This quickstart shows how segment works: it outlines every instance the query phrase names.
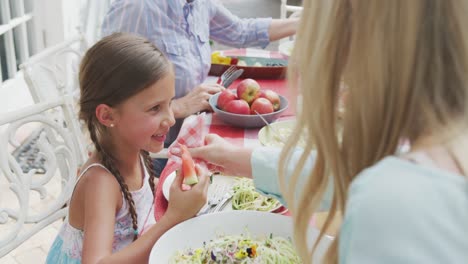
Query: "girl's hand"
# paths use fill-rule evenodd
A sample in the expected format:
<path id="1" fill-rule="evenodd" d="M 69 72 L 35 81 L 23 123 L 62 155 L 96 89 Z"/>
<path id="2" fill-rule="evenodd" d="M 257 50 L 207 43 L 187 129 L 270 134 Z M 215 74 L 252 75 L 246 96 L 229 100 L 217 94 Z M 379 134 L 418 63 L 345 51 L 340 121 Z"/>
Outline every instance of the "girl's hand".
<path id="1" fill-rule="evenodd" d="M 208 172 L 197 165 L 196 169 L 199 180 L 197 184 L 193 185 L 190 190 L 182 190 L 183 178 L 182 173 L 177 173 L 175 179 L 170 188 L 170 196 L 168 209 L 166 215 L 173 221 L 177 223 L 184 221 L 196 215 L 207 200 L 207 194 L 209 183 L 210 185 Z"/>
<path id="2" fill-rule="evenodd" d="M 221 168 L 223 173 L 229 175 L 233 175 L 251 177 L 251 170 L 250 159 L 252 150 L 245 148 L 236 146 L 215 134 L 210 134 L 205 137 L 205 146 L 194 148 L 189 148 L 192 157 L 202 159 Z M 179 148 L 175 147 L 171 149 L 171 154 L 180 156 L 181 152 Z"/>

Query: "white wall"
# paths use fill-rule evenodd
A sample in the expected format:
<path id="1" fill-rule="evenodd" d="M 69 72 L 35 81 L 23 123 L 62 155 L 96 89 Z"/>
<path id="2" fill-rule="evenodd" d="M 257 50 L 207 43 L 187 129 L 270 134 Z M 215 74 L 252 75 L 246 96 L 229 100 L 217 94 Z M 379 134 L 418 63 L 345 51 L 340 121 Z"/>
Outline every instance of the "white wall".
<path id="1" fill-rule="evenodd" d="M 77 27 L 80 25 L 80 5 L 81 1 L 75 0 L 34 0 L 34 9 L 35 7 L 34 15 L 37 20 L 37 29 L 42 33 L 43 43 L 45 47 L 47 47 L 61 42 L 75 35 Z"/>
<path id="2" fill-rule="evenodd" d="M 45 48 L 61 42 L 76 35 L 76 30 L 80 23 L 80 0 L 34 0 L 33 5 L 34 9 L 33 14 L 35 25 L 34 30 L 36 47 L 38 52 Z M 0 82 L 0 113 L 19 109 L 25 106 L 33 104 L 32 98 L 20 71 L 17 76 L 2 83 Z M 92 0 L 95 1 L 102 1 L 100 0 Z"/>

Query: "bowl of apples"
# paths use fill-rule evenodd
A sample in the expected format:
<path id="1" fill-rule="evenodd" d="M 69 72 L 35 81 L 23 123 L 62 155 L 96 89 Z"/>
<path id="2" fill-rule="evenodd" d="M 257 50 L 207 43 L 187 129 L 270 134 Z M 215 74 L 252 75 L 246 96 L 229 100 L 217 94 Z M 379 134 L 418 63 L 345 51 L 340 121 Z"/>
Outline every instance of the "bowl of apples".
<path id="1" fill-rule="evenodd" d="M 261 88 L 259 84 L 254 79 L 245 79 L 238 84 L 237 89 L 227 89 L 212 96 L 209 100 L 212 109 L 221 120 L 226 123 L 234 126 L 246 128 L 254 128 L 263 127 L 265 124 L 260 116 L 270 123 L 279 118 L 284 111 L 288 108 L 288 99 L 271 90 Z"/>

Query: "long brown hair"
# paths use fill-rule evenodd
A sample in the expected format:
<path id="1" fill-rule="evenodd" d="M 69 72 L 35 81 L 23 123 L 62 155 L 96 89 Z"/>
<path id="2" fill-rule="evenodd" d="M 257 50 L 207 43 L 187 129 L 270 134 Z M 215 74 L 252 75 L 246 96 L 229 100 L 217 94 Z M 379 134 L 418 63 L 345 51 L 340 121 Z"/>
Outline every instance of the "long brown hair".
<path id="1" fill-rule="evenodd" d="M 443 144 L 446 139 L 456 136 L 467 127 L 468 97 L 468 1 L 448 0 L 398 0 L 386 1 L 364 0 L 338 0 L 334 1 L 304 1 L 304 8 L 291 61 L 289 77 L 292 87 L 297 87 L 305 100 L 293 135 L 283 151 L 280 166 L 280 181 L 294 219 L 296 245 L 305 263 L 310 263 L 314 250 L 307 246 L 307 230 L 311 216 L 318 207 L 328 185 L 332 180 L 334 187 L 330 214 L 320 234 L 320 239 L 339 210 L 344 214 L 349 185 L 363 169 L 371 166 L 386 156 L 395 154 L 402 138 L 412 141 L 435 132 Z M 291 178 L 286 178 L 285 171 L 293 150 L 304 129 L 307 137 L 305 150 Z M 345 113 L 341 123 L 341 138 L 338 126 L 338 95 L 343 79 L 349 87 Z M 307 158 L 314 150 L 318 151 L 314 168 L 303 185 L 298 185 L 298 178 Z M 338 263 L 337 240 L 335 239 L 326 257 L 326 262 Z"/>
<path id="2" fill-rule="evenodd" d="M 170 70 L 171 65 L 158 48 L 145 38 L 124 33 L 115 33 L 102 39 L 89 49 L 84 57 L 80 67 L 79 78 L 81 92 L 79 116 L 86 124 L 90 133 L 90 137 L 94 144 L 99 158 L 104 166 L 114 175 L 119 184 L 125 199 L 129 205 L 129 210 L 132 220 L 133 229 L 138 230 L 135 206 L 133 198 L 123 177 L 117 168 L 115 158 L 109 150 L 112 142 L 108 142 L 107 128 L 100 123 L 95 115 L 96 107 L 100 104 L 105 104 L 114 107 L 163 78 Z M 150 175 L 149 184 L 154 194 L 154 171 L 151 159 L 148 152 L 142 150 L 141 152 Z"/>

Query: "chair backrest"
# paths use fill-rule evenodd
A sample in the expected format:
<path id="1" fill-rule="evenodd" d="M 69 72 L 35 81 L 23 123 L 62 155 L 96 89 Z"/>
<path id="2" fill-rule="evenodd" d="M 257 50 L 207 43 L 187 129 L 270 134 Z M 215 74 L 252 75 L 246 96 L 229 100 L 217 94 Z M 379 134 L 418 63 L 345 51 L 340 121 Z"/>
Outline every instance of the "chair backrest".
<path id="1" fill-rule="evenodd" d="M 87 48 L 87 42 L 82 32 L 73 38 L 51 47 L 33 56 L 19 66 L 24 75 L 25 80 L 32 95 L 33 99 L 36 103 L 43 102 L 56 98 L 66 94 L 71 94 L 77 99 L 79 95 L 78 75 L 79 65 L 84 53 Z"/>
<path id="2" fill-rule="evenodd" d="M 302 6 L 288 5 L 287 0 L 281 0 L 280 13 L 280 18 L 283 19 L 290 17 L 299 17 L 301 12 L 302 12 Z M 295 37 L 291 37 L 287 38 L 284 38 L 280 40 L 280 43 L 284 43 L 289 40 L 293 39 Z M 291 15 L 288 14 L 291 13 Z"/>
<path id="3" fill-rule="evenodd" d="M 81 133 L 78 122 L 73 111 L 73 98 L 69 95 L 48 102 L 44 102 L 15 111 L 3 114 L 0 118 L 0 258 L 8 253 L 32 236 L 55 221 L 66 216 L 67 210 L 67 205 L 73 190 L 79 165 L 86 161 L 87 155 L 81 147 L 77 136 Z M 63 120 L 58 121 L 51 112 L 64 114 Z"/>
<path id="4" fill-rule="evenodd" d="M 78 120 L 78 103 L 80 95 L 78 76 L 79 66 L 82 58 L 88 47 L 87 41 L 83 34 L 78 30 L 77 36 L 56 45 L 48 48 L 35 55 L 19 66 L 23 73 L 24 79 L 35 103 L 47 102 L 65 96 L 71 95 L 73 102 L 71 111 L 74 113 L 74 119 Z M 80 147 L 85 148 L 91 147 L 91 142 L 84 137 L 87 132 L 87 128 L 80 124 L 81 134 L 76 135 L 81 142 Z M 51 111 L 55 116 L 56 120 L 65 118 L 61 113 Z"/>
<path id="5" fill-rule="evenodd" d="M 288 13 L 290 12 L 294 13 L 302 11 L 302 7 L 301 6 L 289 5 L 287 4 L 287 0 L 281 0 L 280 14 L 280 18 L 283 19 L 287 18 L 288 17 Z"/>

